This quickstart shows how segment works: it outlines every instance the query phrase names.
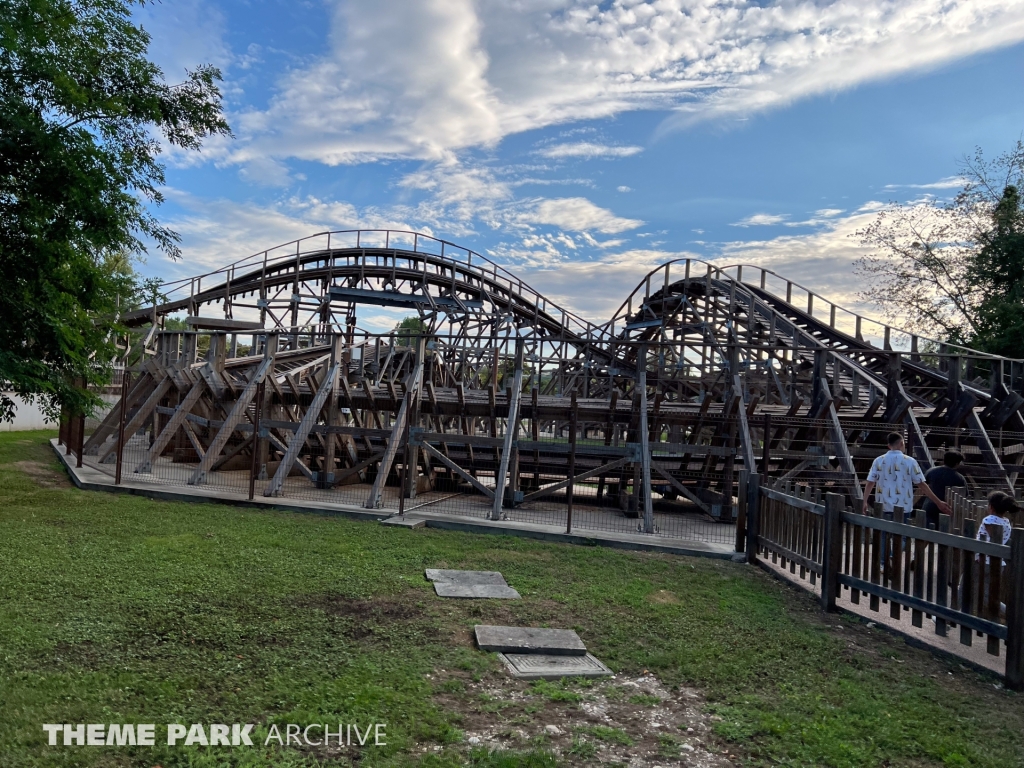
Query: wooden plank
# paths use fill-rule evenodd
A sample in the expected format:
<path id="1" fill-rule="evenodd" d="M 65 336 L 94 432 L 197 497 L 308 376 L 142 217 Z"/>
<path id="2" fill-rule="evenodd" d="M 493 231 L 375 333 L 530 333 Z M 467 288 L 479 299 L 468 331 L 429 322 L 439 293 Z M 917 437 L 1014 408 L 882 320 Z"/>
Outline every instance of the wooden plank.
<path id="1" fill-rule="evenodd" d="M 442 453 L 436 450 L 431 444 L 423 442 L 419 446 L 425 451 L 444 465 L 464 479 L 481 493 L 488 498 L 493 499 L 495 495 L 494 491 L 486 487 L 474 476 Z"/>
<path id="2" fill-rule="evenodd" d="M 263 360 L 243 389 L 237 400 L 233 404 L 222 426 L 210 444 L 200 463 L 188 481 L 188 485 L 200 485 L 206 482 L 208 475 L 237 426 L 245 416 L 245 412 L 255 395 L 258 386 L 264 379 L 274 364 L 274 359 L 268 357 Z"/>
<path id="3" fill-rule="evenodd" d="M 309 434 L 311 428 L 317 419 L 334 387 L 334 383 L 337 378 L 342 362 L 337 362 L 331 367 L 288 445 L 287 450 L 274 476 L 264 491 L 264 496 L 268 497 L 281 495 L 284 481 L 290 472 Z"/>
<path id="4" fill-rule="evenodd" d="M 106 438 L 117 433 L 120 421 L 120 412 L 122 405 L 122 401 L 118 400 L 83 446 L 83 452 L 87 455 L 95 455 Z M 153 386 L 154 378 L 149 372 L 144 372 L 132 385 L 126 398 L 129 410 L 147 388 Z M 128 375 L 126 370 L 123 375 Z"/>
<path id="5" fill-rule="evenodd" d="M 923 599 L 924 595 L 924 574 L 928 564 L 924 545 L 928 542 L 916 537 L 907 539 L 908 557 L 912 544 L 914 556 L 913 567 L 913 597 Z M 918 628 L 923 627 L 923 615 L 920 609 L 912 609 L 912 625 Z M 915 527 L 923 527 L 924 522 L 923 513 L 913 515 L 912 519 Z"/>
<path id="6" fill-rule="evenodd" d="M 363 506 L 369 509 L 379 509 L 382 504 L 383 489 L 403 439 L 411 405 L 411 398 L 414 394 L 418 398 L 422 371 L 422 360 L 416 366 L 409 388 L 410 393 L 404 398 L 397 414 L 387 441 L 387 446 L 369 495 Z"/>
<path id="7" fill-rule="evenodd" d="M 516 344 L 515 369 L 511 399 L 508 405 L 508 413 L 502 453 L 495 481 L 495 490 L 490 519 L 495 520 L 501 519 L 509 465 L 513 450 L 513 443 L 517 436 L 519 425 L 518 411 L 521 399 L 524 348 L 522 340 L 518 340 Z M 493 403 L 498 372 L 497 367 L 497 349 L 495 355 L 495 367 L 491 378 L 492 386 L 490 390 L 492 406 L 491 423 L 493 436 L 496 422 Z"/>
<path id="8" fill-rule="evenodd" d="M 949 583 L 949 545 L 937 544 L 937 563 L 935 593 L 935 601 L 937 605 L 944 607 L 949 605 L 948 595 Z M 947 633 L 947 622 L 943 619 L 936 616 L 935 629 L 936 634 L 945 637 Z M 950 515 L 940 514 L 939 519 L 939 532 L 948 532 L 950 528 Z"/>
<path id="9" fill-rule="evenodd" d="M 1016 527 L 1011 532 L 1010 546 L 1011 552 L 1006 575 L 1009 580 L 1006 620 L 1007 624 L 1005 675 L 1007 687 L 1013 690 L 1024 690 L 1024 528 Z"/>
<path id="10" fill-rule="evenodd" d="M 973 600 L 975 564 L 974 555 L 970 550 L 962 549 L 961 553 L 962 563 L 961 567 L 960 612 L 966 614 L 971 614 Z M 972 629 L 960 622 L 960 643 L 971 647 L 973 640 Z M 965 519 L 963 526 L 963 537 L 973 539 L 975 531 L 973 520 Z"/>
<path id="11" fill-rule="evenodd" d="M 775 553 L 789 561 L 802 565 L 809 570 L 818 574 L 822 573 L 822 567 L 820 563 L 817 563 L 791 549 L 762 536 L 758 540 L 759 544 L 770 552 Z"/>
<path id="12" fill-rule="evenodd" d="M 177 432 L 189 415 L 191 410 L 199 400 L 206 387 L 204 380 L 200 379 L 195 382 L 187 394 L 180 402 L 171 418 L 161 431 L 156 437 L 145 458 L 135 469 L 136 473 L 151 473 L 153 463 Z M 126 428 L 125 435 L 131 435 Z"/>
<path id="13" fill-rule="evenodd" d="M 712 515 L 712 511 L 705 502 L 698 497 L 670 474 L 669 470 L 656 462 L 652 462 L 651 467 L 666 480 L 680 493 L 696 505 L 710 516 Z"/>
<path id="14" fill-rule="evenodd" d="M 552 494 L 564 488 L 567 488 L 570 483 L 577 483 L 599 474 L 610 471 L 624 465 L 630 461 L 630 457 L 627 456 L 614 461 L 594 468 L 575 476 L 570 479 L 562 480 L 543 487 L 524 496 L 522 503 L 526 503 Z"/>
<path id="15" fill-rule="evenodd" d="M 825 515 L 825 509 L 824 505 L 790 495 L 771 488 L 762 488 L 761 493 L 773 499 L 775 499 L 796 508 L 803 509 L 817 515 Z"/>
<path id="16" fill-rule="evenodd" d="M 859 589 L 875 597 L 899 601 L 907 608 L 925 611 L 941 617 L 947 621 L 960 624 L 963 630 L 983 632 L 993 634 L 1001 639 L 1006 638 L 1006 627 L 997 623 L 945 607 L 941 607 L 934 603 L 859 579 L 844 575 L 840 575 L 839 580 L 841 584 Z"/>
<path id="17" fill-rule="evenodd" d="M 127 424 L 124 433 L 127 440 L 141 428 L 157 406 L 160 400 L 164 398 L 173 386 L 172 378 L 166 377 L 158 382 L 143 404 Z M 107 458 L 113 456 L 117 446 L 115 442 L 104 449 L 102 445 L 99 454 L 101 463 L 106 463 Z"/>
<path id="18" fill-rule="evenodd" d="M 834 612 L 836 608 L 836 600 L 839 593 L 839 576 L 841 568 L 843 537 L 841 514 L 843 510 L 843 497 L 837 494 L 828 493 L 825 498 L 826 513 L 824 517 L 824 542 L 822 558 L 821 608 L 827 612 Z"/>
<path id="19" fill-rule="evenodd" d="M 1010 556 L 1010 547 L 1003 545 L 981 541 L 973 538 L 973 534 L 960 536 L 933 530 L 917 528 L 901 523 L 852 513 L 844 512 L 842 517 L 843 522 L 874 530 L 878 530 L 899 535 L 910 535 L 925 541 L 944 544 L 963 549 L 968 549 L 972 552 L 990 555 L 1006 559 Z"/>

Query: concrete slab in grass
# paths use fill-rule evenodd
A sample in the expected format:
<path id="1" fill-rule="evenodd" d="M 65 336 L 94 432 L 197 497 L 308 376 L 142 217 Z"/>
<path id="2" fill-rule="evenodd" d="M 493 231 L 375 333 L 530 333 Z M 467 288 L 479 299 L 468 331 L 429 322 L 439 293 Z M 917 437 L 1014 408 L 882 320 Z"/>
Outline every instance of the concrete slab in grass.
<path id="1" fill-rule="evenodd" d="M 481 585 L 463 585 L 438 581 L 434 583 L 436 594 L 441 597 L 454 598 L 514 599 L 520 599 L 520 595 L 516 590 L 504 585 L 485 584 Z"/>
<path id="2" fill-rule="evenodd" d="M 475 632 L 478 646 L 481 650 L 505 653 L 522 654 L 532 653 L 565 656 L 585 656 L 588 651 L 577 633 L 571 630 L 561 629 L 476 625 Z"/>
<path id="3" fill-rule="evenodd" d="M 414 529 L 425 527 L 426 521 L 418 518 L 410 518 L 395 515 L 397 516 L 385 518 L 379 521 L 381 524 Z"/>
<path id="4" fill-rule="evenodd" d="M 446 582 L 465 586 L 488 585 L 507 586 L 507 582 L 500 572 L 451 570 L 439 569 L 425 569 L 425 575 L 428 580 L 434 582 Z"/>
<path id="5" fill-rule="evenodd" d="M 512 676 L 523 679 L 560 679 L 564 677 L 584 677 L 588 678 L 608 676 L 612 674 L 611 670 L 591 654 L 580 656 L 572 656 L 541 654 L 511 654 L 499 653 L 498 655 Z"/>

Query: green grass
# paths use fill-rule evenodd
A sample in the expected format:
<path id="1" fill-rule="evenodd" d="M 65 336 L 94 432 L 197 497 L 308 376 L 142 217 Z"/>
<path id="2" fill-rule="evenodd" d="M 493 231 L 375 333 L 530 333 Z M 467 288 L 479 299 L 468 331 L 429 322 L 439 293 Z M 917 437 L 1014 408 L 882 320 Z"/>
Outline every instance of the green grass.
<path id="1" fill-rule="evenodd" d="M 453 679 L 502 681 L 504 676 L 493 656 L 478 652 L 464 639 L 473 623 L 496 620 L 577 627 L 593 652 L 619 673 L 652 672 L 671 690 L 681 685 L 703 691 L 721 746 L 751 765 L 828 766 L 1024 765 L 1024 700 L 994 686 L 994 679 L 942 661 L 859 624 L 817 614 L 812 598 L 779 585 L 755 568 L 730 563 L 429 530 L 397 530 L 335 518 L 179 503 L 42 486 L 13 463 L 56 465 L 41 433 L 0 433 L 0 764 L 6 768 L 34 766 L 161 766 L 165 768 L 334 765 L 511 768 L 589 763 L 595 744 L 578 738 L 569 754 L 557 754 L 542 742 L 518 752 L 471 748 L 464 742 L 466 707 L 480 703 Z M 387 723 L 387 747 L 328 753 L 285 748 L 47 748 L 42 723 L 117 723 L 259 723 L 258 736 L 283 723 Z M 499 569 L 525 598 L 513 604 L 439 601 L 423 578 L 424 567 Z M 532 707 L 571 706 L 588 695 L 586 686 L 545 683 L 530 687 Z M 674 604 L 647 599 L 663 589 L 679 598 Z M 528 706 L 514 715 L 529 721 Z"/>
<path id="2" fill-rule="evenodd" d="M 592 736 L 597 739 L 608 743 L 626 746 L 630 746 L 635 742 L 624 730 L 607 726 L 598 725 L 581 728 L 579 732 Z"/>

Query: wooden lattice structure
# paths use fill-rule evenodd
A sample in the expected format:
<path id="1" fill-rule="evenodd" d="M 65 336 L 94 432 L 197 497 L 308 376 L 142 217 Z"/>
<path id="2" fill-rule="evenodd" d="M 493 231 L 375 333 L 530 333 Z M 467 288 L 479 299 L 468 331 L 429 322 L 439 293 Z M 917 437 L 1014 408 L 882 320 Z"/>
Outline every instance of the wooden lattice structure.
<path id="1" fill-rule="evenodd" d="M 978 487 L 1015 488 L 1024 454 L 1022 363 L 918 338 L 849 312 L 769 270 L 677 259 L 651 272 L 609 320 L 597 324 L 568 311 L 481 255 L 416 233 L 360 231 L 317 235 L 242 260 L 215 272 L 162 286 L 167 301 L 124 316 L 127 325 L 144 328 L 144 356 L 121 406 L 116 407 L 85 443 L 85 453 L 100 464 L 116 461 L 119 424 L 129 438 L 145 432 L 145 444 L 124 465 L 125 474 L 141 477 L 173 464 L 192 485 L 212 484 L 219 473 L 250 472 L 253 486 L 266 496 L 294 493 L 298 482 L 327 495 L 341 489 L 368 509 L 388 505 L 385 489 L 404 485 L 399 499 L 430 493 L 465 498 L 497 518 L 542 501 L 610 507 L 639 518 L 641 532 L 655 530 L 655 509 L 734 520 L 742 473 L 837 490 L 856 503 L 867 468 L 893 428 L 905 432 L 910 450 L 927 470 L 947 447 L 957 446 L 968 456 L 965 471 Z M 422 321 L 415 334 L 371 334 L 358 327 L 364 307 L 402 308 Z M 190 331 L 162 330 L 165 318 L 184 315 Z"/>

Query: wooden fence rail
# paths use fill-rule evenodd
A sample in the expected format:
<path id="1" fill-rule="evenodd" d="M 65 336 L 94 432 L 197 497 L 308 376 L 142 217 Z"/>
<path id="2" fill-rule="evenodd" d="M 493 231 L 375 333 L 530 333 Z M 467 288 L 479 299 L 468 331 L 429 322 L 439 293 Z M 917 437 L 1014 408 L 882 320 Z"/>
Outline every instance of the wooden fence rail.
<path id="1" fill-rule="evenodd" d="M 1008 688 L 1024 689 L 1024 528 L 1013 528 L 1009 544 L 976 540 L 976 516 L 983 514 L 978 505 L 958 497 L 951 504 L 954 515 L 940 515 L 938 529 L 925 527 L 923 510 L 913 511 L 907 524 L 901 509 L 885 514 L 878 505 L 868 516 L 844 508 L 843 496 L 827 493 L 823 501 L 809 490 L 783 486 L 774 488 L 760 487 L 757 514 L 748 514 L 747 544 L 750 558 L 771 558 L 771 562 L 814 586 L 820 582 L 822 610 L 834 611 L 841 597 L 858 606 L 865 597 L 870 611 L 878 612 L 887 603 L 890 617 L 901 620 L 904 611 L 910 611 L 912 625 L 920 628 L 929 620 L 938 636 L 946 637 L 951 629 L 959 629 L 959 642 L 970 647 L 976 636 L 986 638 L 986 652 L 998 656 L 1005 644 L 1005 677 Z"/>

